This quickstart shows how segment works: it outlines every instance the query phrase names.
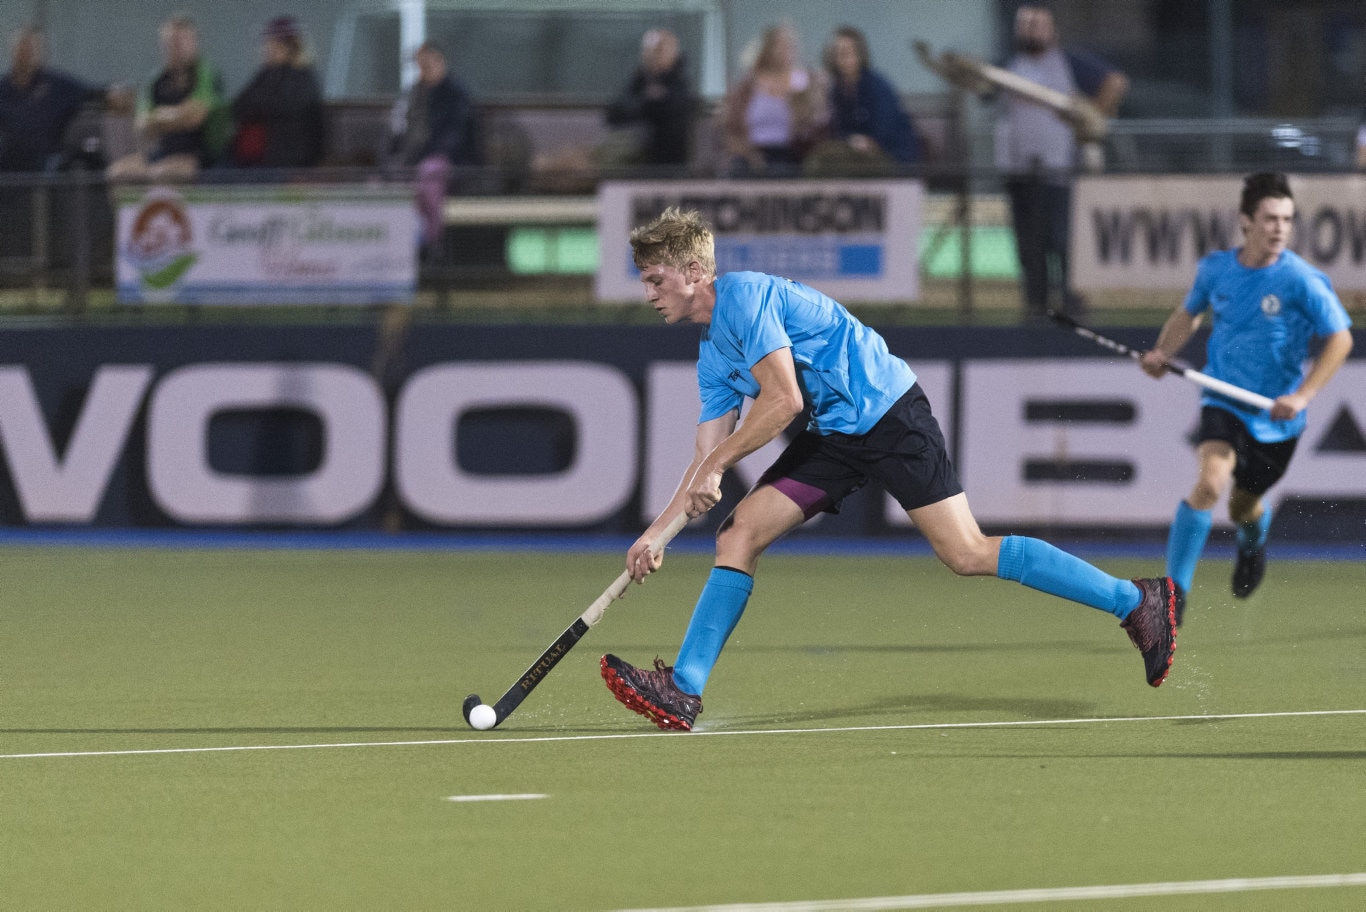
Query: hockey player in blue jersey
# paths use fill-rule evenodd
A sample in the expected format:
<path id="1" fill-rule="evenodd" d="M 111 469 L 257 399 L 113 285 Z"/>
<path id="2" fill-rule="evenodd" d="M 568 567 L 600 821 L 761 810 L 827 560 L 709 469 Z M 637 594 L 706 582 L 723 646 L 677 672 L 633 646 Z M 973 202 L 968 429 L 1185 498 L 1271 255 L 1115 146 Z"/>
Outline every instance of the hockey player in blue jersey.
<path id="1" fill-rule="evenodd" d="M 1275 400 L 1268 412 L 1207 392 L 1203 393 L 1197 451 L 1198 475 L 1190 494 L 1178 505 L 1168 538 L 1166 571 L 1185 592 L 1189 590 L 1212 523 L 1212 511 L 1232 481 L 1228 502 L 1229 517 L 1236 526 L 1237 554 L 1232 580 L 1233 595 L 1246 599 L 1263 580 L 1266 561 L 1265 546 L 1273 514 L 1262 497 L 1283 476 L 1306 425 L 1306 407 L 1345 361 L 1353 345 L 1349 316 L 1324 275 L 1288 249 L 1295 204 L 1286 176 L 1274 173 L 1259 173 L 1246 177 L 1241 195 L 1239 221 L 1245 238 L 1242 247 L 1213 253 L 1201 260 L 1194 283 L 1185 300 L 1165 321 L 1154 348 L 1143 354 L 1140 364 L 1151 377 L 1163 377 L 1165 365 L 1190 339 L 1208 313 L 1212 324 L 1203 372 Z M 1322 341 L 1317 355 L 1307 367 L 1305 363 L 1316 340 Z"/>
<path id="2" fill-rule="evenodd" d="M 721 501 L 721 477 L 746 456 L 777 438 L 805 408 L 810 420 L 722 523 L 717 535 L 715 563 L 697 603 L 673 667 L 656 658 L 654 670 L 638 668 L 611 654 L 602 657 L 601 674 L 618 699 L 662 728 L 690 730 L 701 708 L 701 693 L 725 643 L 750 599 L 759 557 L 777 539 L 823 511 L 835 511 L 843 499 L 872 480 L 895 497 L 943 563 L 963 576 L 994 575 L 1116 615 L 1143 657 L 1148 684 L 1159 687 L 1169 671 L 1175 650 L 1176 617 L 1183 607 L 1183 593 L 1167 578 L 1120 580 L 1034 537 L 984 535 L 971 512 L 928 402 L 907 362 L 890 354 L 883 338 L 829 297 L 803 284 L 754 271 L 716 275 L 713 233 L 696 213 L 671 209 L 631 234 L 631 246 L 649 304 L 670 324 L 692 323 L 702 326 L 698 365 L 701 410 L 692 458 L 671 501 L 627 553 L 626 569 L 636 583 L 660 568 L 662 559 L 649 546 L 675 515 L 701 516 Z M 742 422 L 740 413 L 745 396 L 754 400 Z"/>

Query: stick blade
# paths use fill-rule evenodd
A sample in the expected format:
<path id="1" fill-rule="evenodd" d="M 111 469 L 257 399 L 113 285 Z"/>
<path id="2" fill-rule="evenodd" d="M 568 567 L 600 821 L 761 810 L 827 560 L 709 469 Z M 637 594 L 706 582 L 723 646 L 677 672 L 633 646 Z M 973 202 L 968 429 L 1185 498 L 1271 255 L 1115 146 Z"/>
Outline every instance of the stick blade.
<path id="1" fill-rule="evenodd" d="M 477 706 L 481 704 L 482 701 L 478 694 L 472 693 L 465 698 L 462 705 L 462 711 L 465 721 L 469 724 L 471 711 Z"/>

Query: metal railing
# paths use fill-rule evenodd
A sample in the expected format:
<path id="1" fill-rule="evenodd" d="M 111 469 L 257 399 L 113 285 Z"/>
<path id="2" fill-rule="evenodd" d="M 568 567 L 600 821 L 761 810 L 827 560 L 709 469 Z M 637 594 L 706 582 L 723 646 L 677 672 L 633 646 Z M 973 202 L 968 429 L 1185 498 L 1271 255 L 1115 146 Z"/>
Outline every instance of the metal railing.
<path id="1" fill-rule="evenodd" d="M 0 173 L 0 314 L 80 315 L 113 298 L 116 233 L 113 194 L 102 173 L 78 166 L 70 170 L 33 174 Z M 434 292 L 435 306 L 450 306 L 455 291 L 535 278 L 512 272 L 501 258 L 507 233 L 521 228 L 594 229 L 596 220 L 591 188 L 602 178 L 698 178 L 705 174 L 647 170 L 538 176 L 540 180 L 512 181 L 495 167 L 462 171 L 447 204 L 447 253 L 421 261 L 418 288 Z M 1357 121 L 1348 117 L 1289 122 L 1271 119 L 1113 121 L 1107 142 L 1106 173 L 1187 174 L 1236 173 L 1270 169 L 1302 174 L 1351 171 Z M 983 230 L 1008 230 L 997 172 L 969 164 L 964 160 L 941 161 L 901 173 L 926 180 L 930 201 L 923 226 L 930 254 L 952 250 L 960 261 L 951 280 L 940 279 L 935 291 L 939 305 L 970 315 L 983 296 L 1015 293 L 999 273 L 984 278 L 974 265 L 973 243 L 982 244 Z M 218 169 L 203 171 L 199 183 L 251 182 L 320 183 L 403 183 L 413 175 L 384 168 L 348 167 L 268 174 Z M 561 272 L 553 276 L 562 297 L 567 283 L 584 302 L 591 299 L 588 280 L 576 283 Z M 957 146 L 976 149 L 982 137 L 962 137 Z"/>
<path id="2" fill-rule="evenodd" d="M 78 315 L 114 300 L 117 230 L 116 189 L 98 172 L 78 169 L 34 174 L 0 174 L 0 314 Z M 595 231 L 597 214 L 594 192 L 597 182 L 610 179 L 667 180 L 706 177 L 692 169 L 627 168 L 591 171 L 540 172 L 510 188 L 506 174 L 495 168 L 464 168 L 454 176 L 445 207 L 446 235 L 441 246 L 419 260 L 418 289 L 434 293 L 422 299 L 438 307 L 450 307 L 453 294 L 466 289 L 485 290 L 500 283 L 525 285 L 537 276 L 514 268 L 507 258 L 510 233 L 523 229 Z M 377 168 L 321 168 L 277 173 L 223 169 L 203 170 L 194 185 L 253 184 L 412 184 L 411 172 Z M 973 223 L 970 172 L 954 165 L 905 171 L 900 175 L 924 178 L 932 191 L 928 230 L 936 233 L 938 248 L 956 230 L 968 231 Z M 588 300 L 592 276 L 551 268 L 543 278 L 576 287 L 580 300 Z M 959 281 L 961 299 L 970 300 L 973 292 L 966 272 Z M 962 238 L 964 264 L 970 254 L 970 238 Z M 987 213 L 1000 207 L 986 203 Z"/>
<path id="3" fill-rule="evenodd" d="M 1356 133 L 1361 121 L 1354 118 L 1324 118 L 1296 121 L 1268 118 L 1237 118 L 1229 119 L 1172 119 L 1116 120 L 1110 124 L 1108 169 L 1125 173 L 1242 173 L 1257 170 L 1273 170 L 1297 173 L 1345 171 L 1353 167 Z"/>
<path id="4" fill-rule="evenodd" d="M 0 174 L 0 287 L 9 292 L 28 290 L 35 306 L 75 312 L 85 308 L 93 283 L 111 280 L 113 219 L 103 176 L 80 169 L 53 174 Z"/>

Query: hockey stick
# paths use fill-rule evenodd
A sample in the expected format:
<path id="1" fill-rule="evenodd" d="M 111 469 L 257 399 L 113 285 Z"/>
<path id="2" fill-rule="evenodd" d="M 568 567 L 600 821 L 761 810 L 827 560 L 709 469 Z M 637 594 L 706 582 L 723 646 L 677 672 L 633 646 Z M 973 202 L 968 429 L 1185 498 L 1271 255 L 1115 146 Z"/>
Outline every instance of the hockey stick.
<path id="1" fill-rule="evenodd" d="M 1103 139 L 1108 131 L 1107 117 L 1084 95 L 1073 95 L 1047 87 L 1008 70 L 984 62 L 967 55 L 950 52 L 934 55 L 926 41 L 912 41 L 912 47 L 922 63 L 954 86 L 976 94 L 984 94 L 995 87 L 1051 109 L 1070 123 L 1080 142 L 1093 142 Z"/>
<path id="2" fill-rule="evenodd" d="M 610 603 L 622 596 L 631 581 L 630 574 L 624 570 L 601 595 L 550 645 L 493 706 L 494 722 L 484 728 L 494 728 L 512 714 L 526 697 L 589 630 L 600 621 Z M 689 521 L 685 512 L 673 518 L 651 545 L 651 550 L 658 555 Z M 483 702 L 477 694 L 469 694 L 462 703 L 462 710 L 465 720 L 475 727 L 471 721 L 471 712 Z"/>
<path id="3" fill-rule="evenodd" d="M 1269 412 L 1274 404 L 1274 400 L 1203 373 L 1179 361 L 1169 359 L 1166 369 L 1197 385 L 1223 396 Z M 1078 322 L 1066 314 L 1050 310 L 1048 315 L 1059 325 L 1103 347 L 1138 361 L 1142 359 L 1142 353 L 1100 334 Z"/>

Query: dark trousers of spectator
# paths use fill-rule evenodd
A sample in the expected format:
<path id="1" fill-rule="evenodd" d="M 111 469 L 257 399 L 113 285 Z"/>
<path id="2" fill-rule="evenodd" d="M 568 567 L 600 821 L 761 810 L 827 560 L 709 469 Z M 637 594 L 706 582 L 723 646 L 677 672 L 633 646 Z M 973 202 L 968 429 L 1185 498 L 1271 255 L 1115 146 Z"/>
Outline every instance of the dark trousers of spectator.
<path id="1" fill-rule="evenodd" d="M 19 184 L 0 184 L 0 210 L 5 214 L 0 220 L 0 258 L 28 258 L 33 256 L 33 218 L 35 189 L 31 186 Z"/>
<path id="2" fill-rule="evenodd" d="M 1006 184 L 1025 300 L 1025 316 L 1032 318 L 1045 316 L 1050 309 L 1080 317 L 1081 301 L 1071 290 L 1068 265 L 1072 188 L 1070 184 L 1051 182 L 1037 175 L 1008 179 Z"/>
<path id="3" fill-rule="evenodd" d="M 47 282 L 54 284 L 78 279 L 73 269 L 82 259 L 86 267 L 105 272 L 113 265 L 113 235 L 116 218 L 109 195 L 101 183 L 74 184 L 75 177 L 68 171 L 50 175 L 53 185 L 47 186 L 35 182 L 38 175 L 30 173 L 10 174 L 0 173 L 0 286 L 9 287 L 15 283 L 26 284 L 41 272 Z M 89 282 L 89 273 L 79 278 Z"/>

